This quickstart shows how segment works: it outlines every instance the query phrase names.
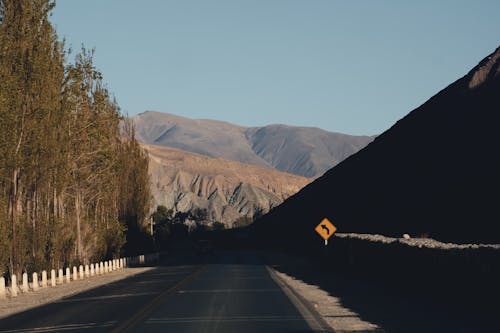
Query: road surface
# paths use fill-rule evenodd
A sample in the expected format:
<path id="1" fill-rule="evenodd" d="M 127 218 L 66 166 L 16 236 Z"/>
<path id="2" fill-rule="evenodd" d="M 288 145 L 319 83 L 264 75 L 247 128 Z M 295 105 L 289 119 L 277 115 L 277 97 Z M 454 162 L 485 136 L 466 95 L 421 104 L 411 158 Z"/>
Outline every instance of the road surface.
<path id="1" fill-rule="evenodd" d="M 0 320 L 0 333 L 11 332 L 55 332 L 59 331 L 72 332 L 216 332 L 304 332 L 321 331 L 316 315 L 307 308 L 277 281 L 256 254 L 249 252 L 224 252 L 213 255 L 186 255 L 175 261 L 139 275 L 76 295 Z"/>

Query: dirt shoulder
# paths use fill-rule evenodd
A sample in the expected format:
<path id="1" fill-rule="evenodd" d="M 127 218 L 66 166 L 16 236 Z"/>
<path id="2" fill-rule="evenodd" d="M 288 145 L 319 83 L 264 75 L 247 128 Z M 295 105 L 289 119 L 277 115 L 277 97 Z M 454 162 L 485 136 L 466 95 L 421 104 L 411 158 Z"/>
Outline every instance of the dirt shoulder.
<path id="1" fill-rule="evenodd" d="M 298 269 L 309 274 L 317 274 L 321 275 L 321 272 L 316 272 L 307 259 L 294 257 L 281 253 L 265 253 L 264 256 L 266 261 L 277 277 L 298 295 L 304 301 L 308 303 L 308 307 L 313 309 L 330 328 L 333 332 L 340 333 L 354 332 L 373 333 L 385 332 L 376 324 L 362 318 L 359 313 L 349 308 L 343 304 L 341 298 L 322 289 L 321 286 L 311 283 L 311 280 L 305 281 L 293 276 L 293 272 Z M 293 269 L 288 269 L 293 266 Z"/>

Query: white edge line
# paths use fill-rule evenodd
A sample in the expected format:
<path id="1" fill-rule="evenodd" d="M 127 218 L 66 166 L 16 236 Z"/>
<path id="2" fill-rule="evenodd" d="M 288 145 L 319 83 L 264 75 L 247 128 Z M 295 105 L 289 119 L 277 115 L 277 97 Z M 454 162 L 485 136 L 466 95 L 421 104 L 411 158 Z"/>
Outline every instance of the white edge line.
<path id="1" fill-rule="evenodd" d="M 326 328 L 325 325 L 321 324 L 313 313 L 303 302 L 295 293 L 290 286 L 277 275 L 274 269 L 266 265 L 266 268 L 274 282 L 280 287 L 292 303 L 297 309 L 307 323 L 314 332 L 332 332 L 330 327 Z M 318 316 L 320 314 L 315 314 Z"/>

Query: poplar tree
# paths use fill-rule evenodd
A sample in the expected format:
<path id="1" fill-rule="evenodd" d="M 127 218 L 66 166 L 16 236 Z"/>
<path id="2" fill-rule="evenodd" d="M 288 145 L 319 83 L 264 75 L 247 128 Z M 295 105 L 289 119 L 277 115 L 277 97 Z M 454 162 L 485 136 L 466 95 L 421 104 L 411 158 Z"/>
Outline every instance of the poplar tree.
<path id="1" fill-rule="evenodd" d="M 123 121 L 118 105 L 103 83 L 102 75 L 93 64 L 93 52 L 84 48 L 76 55 L 73 63 L 65 65 L 67 54 L 48 18 L 56 2 L 49 0 L 0 0 L 0 272 L 7 270 L 13 273 L 65 266 L 74 263 L 85 263 L 119 255 L 131 230 L 142 232 L 150 207 L 150 199 L 147 157 L 137 142 L 130 123 L 120 125 Z"/>

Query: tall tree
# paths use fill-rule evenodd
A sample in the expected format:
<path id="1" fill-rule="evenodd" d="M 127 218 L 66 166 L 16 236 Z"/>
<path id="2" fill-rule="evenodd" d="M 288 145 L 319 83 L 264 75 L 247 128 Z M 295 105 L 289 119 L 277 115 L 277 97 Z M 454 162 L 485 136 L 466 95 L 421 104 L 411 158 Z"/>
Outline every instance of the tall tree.
<path id="1" fill-rule="evenodd" d="M 57 37 L 48 19 L 49 13 L 54 8 L 54 2 L 47 0 L 4 0 L 2 26 L 0 33 L 0 65 L 2 97 L 0 111 L 4 129 L 2 139 L 4 162 L 2 166 L 3 179 L 8 203 L 8 216 L 11 225 L 10 230 L 11 242 L 10 269 L 18 272 L 25 266 L 29 248 L 27 244 L 28 220 L 36 221 L 32 209 L 38 199 L 39 176 L 43 171 L 41 156 L 49 149 L 41 139 L 51 118 L 60 101 L 61 80 L 63 76 L 62 57 L 59 53 L 60 47 Z M 59 83 L 54 86 L 54 80 Z"/>
<path id="2" fill-rule="evenodd" d="M 65 66 L 66 52 L 48 18 L 56 2 L 48 0 L 0 0 L 0 157 L 0 263 L 0 274 L 6 267 L 13 273 L 50 266 L 59 267 L 75 262 L 83 262 L 119 255 L 126 240 L 125 231 L 132 226 L 140 231 L 150 210 L 147 158 L 137 142 L 129 123 L 121 127 L 122 117 L 118 106 L 102 82 L 102 74 L 93 66 L 93 52 L 84 48 L 76 55 L 74 63 Z"/>

